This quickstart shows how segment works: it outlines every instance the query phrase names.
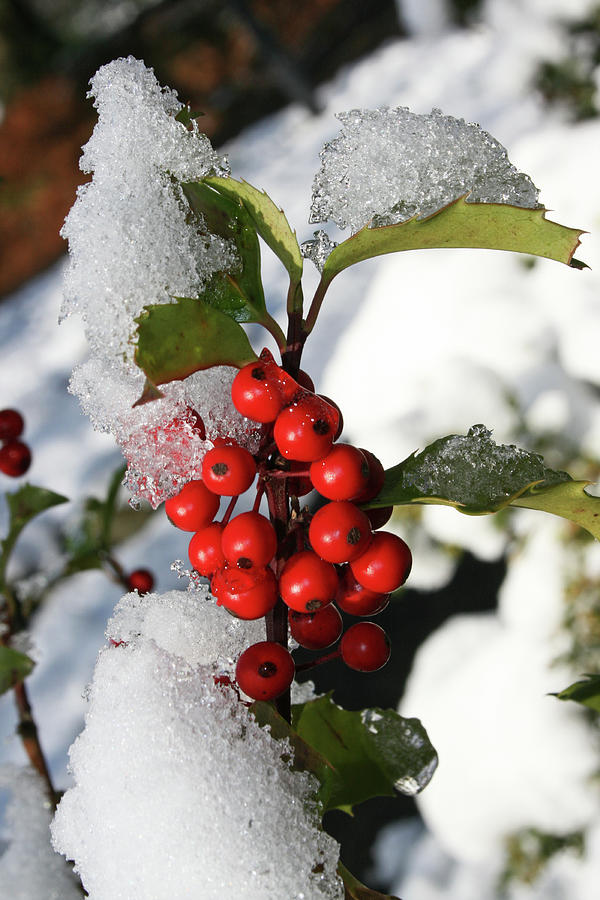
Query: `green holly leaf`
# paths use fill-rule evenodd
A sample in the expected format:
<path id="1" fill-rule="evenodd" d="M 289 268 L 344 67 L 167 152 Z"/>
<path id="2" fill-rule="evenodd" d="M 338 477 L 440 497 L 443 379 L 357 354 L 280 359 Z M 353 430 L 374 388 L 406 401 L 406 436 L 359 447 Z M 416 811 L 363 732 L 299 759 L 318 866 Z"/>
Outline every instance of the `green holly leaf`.
<path id="1" fill-rule="evenodd" d="M 569 700 L 577 702 L 586 706 L 600 713 L 600 674 L 585 674 L 584 679 L 574 683 L 560 692 L 552 695 L 562 700 Z"/>
<path id="2" fill-rule="evenodd" d="M 7 536 L 0 542 L 2 553 L 0 559 L 0 585 L 4 584 L 6 569 L 9 557 L 16 542 L 23 528 L 34 518 L 51 507 L 68 502 L 68 498 L 47 489 L 35 486 L 27 483 L 14 493 L 5 495 L 9 513 L 9 523 Z"/>
<path id="3" fill-rule="evenodd" d="M 465 435 L 451 435 L 438 439 L 419 453 L 414 453 L 398 465 L 387 470 L 383 487 L 378 496 L 368 503 L 363 504 L 364 508 L 413 504 L 438 504 L 451 506 L 466 514 L 477 515 L 494 513 L 510 505 L 542 510 L 567 519 L 586 529 L 600 540 L 600 499 L 586 494 L 587 481 L 574 481 L 567 473 L 546 468 L 542 456 L 510 445 L 496 445 L 486 427 L 477 424 Z"/>
<path id="4" fill-rule="evenodd" d="M 290 226 L 284 213 L 266 193 L 244 181 L 238 181 L 232 178 L 222 178 L 210 176 L 203 180 L 224 195 L 241 202 L 250 216 L 259 235 L 282 262 L 289 274 L 292 285 L 300 284 L 303 268 L 303 259 L 296 235 Z"/>
<path id="5" fill-rule="evenodd" d="M 203 294 L 203 299 L 239 321 L 263 323 L 267 315 L 261 278 L 260 247 L 254 223 L 240 200 L 236 198 L 231 199 L 211 187 L 206 179 L 200 182 L 183 184 L 183 191 L 193 211 L 202 216 L 210 232 L 234 242 L 239 258 L 239 265 L 234 271 L 220 274 Z"/>
<path id="6" fill-rule="evenodd" d="M 0 694 L 4 693 L 17 684 L 22 681 L 30 674 L 34 667 L 34 662 L 25 654 L 3 645 L 0 645 Z"/>
<path id="7" fill-rule="evenodd" d="M 344 900 L 401 900 L 395 896 L 383 894 L 367 887 L 362 883 L 340 862 L 338 865 L 338 872 L 344 883 L 344 887 L 345 891 Z"/>
<path id="8" fill-rule="evenodd" d="M 547 209 L 527 209 L 504 204 L 465 202 L 468 195 L 464 195 L 426 218 L 413 217 L 402 224 L 371 228 L 366 226 L 333 249 L 326 262 L 322 274 L 322 286 L 328 285 L 335 276 L 351 265 L 373 257 L 399 251 L 438 248 L 472 248 L 506 250 L 530 254 L 555 260 L 580 269 L 586 266 L 572 258 L 583 231 L 566 227 L 546 219 Z"/>
<path id="9" fill-rule="evenodd" d="M 438 762 L 437 755 L 421 723 L 416 719 L 405 719 L 393 710 L 374 708 L 357 711 L 348 711 L 341 708 L 328 695 L 312 701 L 292 707 L 292 725 L 298 735 L 334 768 L 338 777 L 337 783 L 331 784 L 331 794 L 326 804 L 327 809 L 338 808 L 350 813 L 354 805 L 372 797 L 393 795 L 397 792 L 413 795 L 422 790 L 432 777 Z"/>
<path id="10" fill-rule="evenodd" d="M 242 327 L 228 315 L 200 299 L 178 298 L 175 303 L 152 305 L 145 308 L 136 320 L 138 340 L 135 356 L 136 363 L 154 385 L 180 380 L 197 371 L 219 365 L 230 365 L 240 368 L 257 358 Z"/>

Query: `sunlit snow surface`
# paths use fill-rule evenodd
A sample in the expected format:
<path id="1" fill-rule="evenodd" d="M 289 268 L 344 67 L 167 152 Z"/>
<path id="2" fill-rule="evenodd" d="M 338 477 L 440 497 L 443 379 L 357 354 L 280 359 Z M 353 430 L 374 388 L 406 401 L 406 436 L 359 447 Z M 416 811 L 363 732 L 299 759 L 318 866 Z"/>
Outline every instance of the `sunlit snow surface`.
<path id="1" fill-rule="evenodd" d="M 514 442 L 523 417 L 558 441 L 571 437 L 593 456 L 600 445 L 600 411 L 594 388 L 600 383 L 597 337 L 600 329 L 597 220 L 600 203 L 597 174 L 598 123 L 566 124 L 558 113 L 545 111 L 523 86 L 530 83 L 535 60 L 562 53 L 560 33 L 551 16 L 577 14 L 592 4 L 579 0 L 565 7 L 563 0 L 505 0 L 486 4 L 487 27 L 392 43 L 341 74 L 320 92 L 324 113 L 315 117 L 294 106 L 248 130 L 227 148 L 234 175 L 266 189 L 287 214 L 301 241 L 312 238 L 314 227 L 307 225 L 311 188 L 322 145 L 335 139 L 340 127 L 334 113 L 354 108 L 407 107 L 422 114 L 438 106 L 447 114 L 478 122 L 505 145 L 516 168 L 532 174 L 556 220 L 590 230 L 578 255 L 593 267 L 583 274 L 544 260 L 526 272 L 519 257 L 480 251 L 416 253 L 362 264 L 334 280 L 302 364 L 343 408 L 347 439 L 371 448 L 390 466 L 442 434 L 464 433 L 477 421 L 493 427 L 496 442 Z M 7 389 L 5 403 L 23 408 L 35 457 L 29 479 L 75 497 L 101 492 L 118 457 L 111 437 L 92 430 L 65 389 L 69 371 L 85 357 L 77 316 L 56 329 L 61 278 L 60 265 L 2 304 L 0 366 Z M 86 704 L 82 699 L 118 588 L 91 571 L 56 590 L 39 616 L 32 634 L 42 660 L 30 680 L 30 690 L 57 786 L 66 787 L 66 749 L 80 730 Z M 465 838 L 457 857 L 442 850 L 439 841 L 457 819 L 456 803 L 431 802 L 427 818 L 433 830 L 422 847 L 405 850 L 411 870 L 394 892 L 408 900 L 496 900 L 491 863 L 469 864 L 462 861 L 482 809 L 493 823 L 495 805 L 464 793 L 459 800 Z M 410 584 L 435 586 L 448 581 L 454 558 L 440 551 L 438 540 L 466 547 L 485 559 L 498 558 L 507 540 L 491 518 L 468 518 L 441 507 L 429 507 L 411 545 L 416 559 Z M 593 869 L 598 826 L 588 836 L 590 854 L 583 866 L 572 859 L 553 866 L 551 879 L 532 889 L 519 889 L 518 900 L 590 900 L 600 879 Z M 169 561 L 186 555 L 186 538 L 159 519 L 148 531 L 119 548 L 125 565 L 152 564 L 161 585 L 169 585 Z M 545 556 L 536 542 L 537 563 L 523 568 L 503 604 L 503 617 L 528 610 L 531 631 L 546 621 L 552 548 Z M 42 521 L 24 532 L 16 563 L 54 562 Z M 267 253 L 263 261 L 267 297 L 282 320 L 287 285 L 280 264 Z M 23 763 L 10 697 L 0 699 L 0 726 L 4 757 Z M 523 543 L 540 530 L 543 514 L 518 513 Z M 477 709 L 486 699 L 477 690 L 479 671 L 472 694 L 468 727 L 478 733 Z M 506 728 L 496 738 L 508 770 L 513 764 Z M 577 767 L 583 772 L 591 744 L 584 732 L 577 750 Z M 553 775 L 552 758 L 540 751 L 535 762 L 544 778 Z M 424 17 L 431 2 L 411 3 L 414 18 Z M 444 736 L 436 726 L 443 761 L 424 798 L 444 769 Z M 547 807 L 545 797 L 529 797 L 539 816 Z M 73 514 L 73 506 L 48 514 L 46 520 Z M 546 690 L 545 674 L 532 671 L 531 680 Z M 533 707 L 558 701 L 535 694 Z M 590 558 L 589 573 L 598 578 L 600 566 Z M 307 281 L 314 284 L 318 274 L 307 264 Z M 530 739 L 543 749 L 545 730 Z M 510 667 L 510 640 L 501 664 Z M 456 670 L 464 661 L 455 647 Z M 519 784 L 524 770 L 515 770 L 514 783 Z M 332 240 L 344 238 L 328 225 Z M 510 725 L 509 702 L 502 708 Z M 448 733 L 457 741 L 453 722 Z"/>

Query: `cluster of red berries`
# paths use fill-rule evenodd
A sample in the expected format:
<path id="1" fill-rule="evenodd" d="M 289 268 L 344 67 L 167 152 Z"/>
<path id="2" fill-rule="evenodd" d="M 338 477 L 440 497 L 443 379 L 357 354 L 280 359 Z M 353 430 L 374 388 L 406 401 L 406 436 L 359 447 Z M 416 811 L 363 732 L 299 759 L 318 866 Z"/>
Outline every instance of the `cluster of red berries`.
<path id="1" fill-rule="evenodd" d="M 384 469 L 374 454 L 345 443 L 334 444 L 342 429 L 341 413 L 333 402 L 315 393 L 310 377 L 300 371 L 297 381 L 277 365 L 266 350 L 259 361 L 240 369 L 232 385 L 232 402 L 241 414 L 264 426 L 261 448 L 255 456 L 234 442 L 219 440 L 203 459 L 202 479 L 188 482 L 177 496 L 166 501 L 166 513 L 175 526 L 194 533 L 189 545 L 189 559 L 196 572 L 211 579 L 211 590 L 220 605 L 241 619 L 258 619 L 273 610 L 280 598 L 287 606 L 290 635 L 304 648 L 322 651 L 342 637 L 343 625 L 339 609 L 354 616 L 372 616 L 384 610 L 391 594 L 405 582 L 412 564 L 410 549 L 396 534 L 377 530 L 390 519 L 392 508 L 365 511 L 358 506 L 376 497 L 384 482 Z M 240 688 L 253 699 L 273 699 L 288 688 L 294 676 L 294 662 L 286 647 L 273 641 L 263 641 L 247 649 L 238 660 L 235 677 Z M 386 664 L 391 650 L 384 630 L 372 622 L 360 622 L 347 629 L 335 654 L 357 671 L 374 671 Z M 249 489 L 258 473 L 257 499 L 254 509 L 231 518 L 231 504 L 222 521 L 214 522 L 222 495 L 234 498 Z M 271 521 L 257 511 L 264 491 L 283 496 L 285 515 Z M 298 499 L 315 488 L 327 502 L 313 515 L 299 507 Z"/>
<path id="2" fill-rule="evenodd" d="M 0 471 L 11 477 L 18 477 L 22 475 L 28 470 L 31 463 L 31 452 L 27 444 L 19 439 L 23 432 L 24 422 L 22 415 L 16 410 L 8 408 L 0 411 L 0 441 L 2 445 L 0 449 Z"/>

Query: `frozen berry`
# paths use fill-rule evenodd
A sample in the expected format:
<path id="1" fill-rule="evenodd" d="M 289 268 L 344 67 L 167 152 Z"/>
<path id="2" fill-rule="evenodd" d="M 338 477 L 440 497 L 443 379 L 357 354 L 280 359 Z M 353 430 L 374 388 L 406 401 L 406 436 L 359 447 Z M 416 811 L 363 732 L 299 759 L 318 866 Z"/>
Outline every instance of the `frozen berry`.
<path id="1" fill-rule="evenodd" d="M 288 650 L 276 642 L 264 641 L 251 646 L 244 651 L 239 658 L 236 667 L 236 681 L 243 692 L 253 699 L 267 701 L 274 699 L 288 689 L 294 677 L 295 671 L 294 662 Z"/>
<path id="2" fill-rule="evenodd" d="M 281 596 L 288 607 L 303 613 L 316 611 L 331 602 L 336 592 L 338 579 L 336 570 L 333 565 L 321 559 L 317 554 L 310 550 L 305 550 L 295 554 L 287 560 L 280 575 L 279 588 Z"/>
<path id="3" fill-rule="evenodd" d="M 340 646 L 343 661 L 352 669 L 363 672 L 371 672 L 382 668 L 387 662 L 390 656 L 390 643 L 387 634 L 380 626 L 370 622 L 362 622 L 351 626 L 343 635 Z"/>
<path id="4" fill-rule="evenodd" d="M 269 519 L 257 512 L 250 511 L 241 514 L 231 519 L 224 529 L 222 537 L 222 549 L 226 560 L 232 565 L 247 569 L 253 566 L 264 567 L 269 563 L 275 554 L 277 547 L 277 540 L 275 530 Z"/>
<path id="5" fill-rule="evenodd" d="M 31 463 L 31 453 L 29 447 L 25 443 L 18 440 L 10 440 L 0 448 L 0 471 L 9 476 L 14 477 L 18 477 L 24 474 L 28 470 Z"/>
<path id="6" fill-rule="evenodd" d="M 365 513 L 349 501 L 332 501 L 317 511 L 312 518 L 309 529 L 309 538 L 311 546 L 321 558 L 331 563 L 344 563 L 359 557 L 367 549 L 372 537 L 370 523 Z"/>
<path id="7" fill-rule="evenodd" d="M 357 448 L 349 444 L 338 444 L 333 446 L 327 456 L 312 463 L 310 467 L 310 478 L 315 489 L 323 496 L 331 500 L 351 500 L 364 491 L 367 486 L 369 478 L 369 465 L 363 453 Z"/>
<path id="8" fill-rule="evenodd" d="M 226 561 L 222 551 L 222 537 L 224 526 L 220 523 L 214 522 L 193 535 L 189 543 L 188 556 L 191 564 L 198 573 L 206 577 L 210 576 L 218 570 L 224 567 Z"/>
<path id="9" fill-rule="evenodd" d="M 234 405 L 240 414 L 254 421 L 265 423 L 273 422 L 284 405 L 284 399 L 282 395 L 281 385 L 276 373 L 268 366 L 258 361 L 247 365 L 240 370 L 234 379 L 231 390 L 232 400 Z"/>
<path id="10" fill-rule="evenodd" d="M 141 595 L 149 593 L 154 588 L 154 576 L 148 569 L 137 569 L 130 573 L 127 579 L 128 587 L 129 591 L 136 591 Z"/>
<path id="11" fill-rule="evenodd" d="M 373 616 L 384 610 L 389 605 L 389 594 L 383 594 L 372 591 L 362 586 L 356 579 L 348 565 L 340 576 L 338 590 L 334 601 L 342 611 L 355 616 Z"/>
<path id="12" fill-rule="evenodd" d="M 214 574 L 211 584 L 211 591 L 217 599 L 217 605 L 223 606 L 236 617 L 247 620 L 251 620 L 261 618 L 273 608 L 277 601 L 277 581 L 271 569 L 265 568 L 240 569 L 236 567 L 225 566 Z"/>
<path id="13" fill-rule="evenodd" d="M 323 649 L 330 646 L 337 641 L 341 634 L 343 629 L 342 619 L 334 604 L 329 604 L 312 613 L 301 613 L 291 609 L 287 612 L 291 636 L 304 648 L 314 650 Z"/>
<path id="14" fill-rule="evenodd" d="M 366 457 L 369 467 L 369 476 L 367 484 L 363 491 L 354 499 L 358 502 L 366 502 L 377 496 L 383 486 L 385 478 L 385 471 L 381 462 L 374 454 L 367 450 L 361 448 L 362 452 Z"/>
<path id="15" fill-rule="evenodd" d="M 367 589 L 380 593 L 389 593 L 400 587 L 406 580 L 410 572 L 412 564 L 412 558 L 410 550 L 403 540 L 391 532 L 380 531 L 373 533 L 371 542 L 365 552 L 356 559 L 350 562 L 350 566 L 357 581 Z"/>
<path id="16" fill-rule="evenodd" d="M 255 461 L 249 451 L 236 444 L 225 444 L 220 446 L 216 446 L 205 455 L 202 465 L 202 474 L 203 480 L 208 489 L 216 494 L 234 497 L 243 493 L 249 488 L 254 480 L 257 471 Z"/>
<path id="17" fill-rule="evenodd" d="M 274 438 L 280 453 L 287 459 L 307 462 L 319 459 L 327 454 L 333 442 L 339 420 L 338 415 L 331 405 L 315 395 L 306 393 L 301 398 L 285 408 L 279 413 L 274 426 Z"/>
<path id="18" fill-rule="evenodd" d="M 20 413 L 16 410 L 9 408 L 0 410 L 0 441 L 5 441 L 17 439 L 22 433 L 24 428 L 24 420 Z"/>
<path id="19" fill-rule="evenodd" d="M 184 531 L 197 532 L 207 526 L 214 518 L 219 508 L 220 502 L 218 497 L 212 492 L 208 490 L 202 480 L 192 480 L 186 484 L 176 496 L 165 501 L 165 511 L 172 524 Z"/>

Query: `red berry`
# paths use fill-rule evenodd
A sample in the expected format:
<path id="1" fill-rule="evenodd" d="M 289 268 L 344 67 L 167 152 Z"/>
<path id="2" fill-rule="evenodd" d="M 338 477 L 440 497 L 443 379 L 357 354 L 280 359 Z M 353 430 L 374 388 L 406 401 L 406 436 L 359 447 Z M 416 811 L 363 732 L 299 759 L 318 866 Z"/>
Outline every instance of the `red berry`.
<path id="1" fill-rule="evenodd" d="M 29 447 L 25 443 L 18 440 L 10 440 L 0 448 L 0 471 L 11 477 L 18 477 L 24 474 L 28 469 L 31 463 L 31 453 Z"/>
<path id="2" fill-rule="evenodd" d="M 24 426 L 24 420 L 20 413 L 16 410 L 9 408 L 0 410 L 0 441 L 14 440 L 22 434 Z"/>
<path id="3" fill-rule="evenodd" d="M 338 418 L 338 422 L 334 436 L 334 441 L 342 434 L 344 427 L 344 422 L 342 413 L 340 408 L 338 404 L 330 398 L 325 395 L 319 394 L 318 396 L 325 401 L 334 409 L 337 414 Z"/>
<path id="4" fill-rule="evenodd" d="M 368 482 L 365 488 L 358 496 L 354 498 L 357 502 L 366 502 L 377 496 L 383 486 L 385 478 L 385 471 L 382 464 L 374 454 L 367 450 L 361 448 L 362 452 L 365 456 L 369 465 L 369 477 Z"/>
<path id="5" fill-rule="evenodd" d="M 165 511 L 172 524 L 184 531 L 197 532 L 207 526 L 214 518 L 219 508 L 220 503 L 219 499 L 213 492 L 209 491 L 201 480 L 192 480 L 186 484 L 176 496 L 165 501 Z"/>
<path id="6" fill-rule="evenodd" d="M 339 579 L 339 587 L 334 601 L 340 609 L 348 614 L 356 616 L 370 616 L 375 615 L 387 608 L 389 601 L 389 594 L 383 594 L 372 591 L 362 586 L 355 578 L 350 567 L 346 567 Z"/>
<path id="7" fill-rule="evenodd" d="M 303 475 L 292 478 L 288 478 L 287 482 L 288 490 L 290 496 L 302 497 L 308 494 L 314 489 L 310 479 L 307 475 Z M 306 464 L 301 462 L 290 461 L 290 473 L 297 471 L 306 471 Z"/>
<path id="8" fill-rule="evenodd" d="M 341 616 L 333 604 L 329 604 L 315 612 L 304 614 L 291 609 L 287 612 L 291 636 L 304 648 L 314 650 L 324 649 L 337 641 L 343 631 L 343 624 Z"/>
<path id="9" fill-rule="evenodd" d="M 310 467 L 310 478 L 315 489 L 323 496 L 331 500 L 350 500 L 362 493 L 368 485 L 369 477 L 369 465 L 363 453 L 357 448 L 349 444 L 342 444 L 333 445 L 327 456 L 312 463 Z"/>
<path id="10" fill-rule="evenodd" d="M 267 568 L 254 568 L 247 570 L 226 566 L 214 574 L 211 584 L 211 591 L 217 599 L 217 605 L 223 606 L 236 617 L 247 620 L 251 620 L 261 618 L 274 607 L 277 601 L 277 581 L 271 569 Z"/>
<path id="11" fill-rule="evenodd" d="M 394 508 L 392 505 L 387 507 L 382 507 L 365 510 L 365 512 L 371 524 L 371 528 L 375 530 L 379 529 L 389 521 L 392 516 Z"/>
<path id="12" fill-rule="evenodd" d="M 314 394 L 305 393 L 301 398 L 280 412 L 274 424 L 274 439 L 281 454 L 286 458 L 299 461 L 314 461 L 326 455 L 331 447 L 338 424 L 338 416 L 333 407 Z"/>
<path id="13" fill-rule="evenodd" d="M 313 393 L 315 392 L 315 386 L 313 381 L 309 374 L 304 371 L 305 370 L 300 369 L 296 377 L 296 380 L 299 385 L 306 390 Z"/>
<path id="14" fill-rule="evenodd" d="M 225 527 L 222 537 L 222 548 L 224 556 L 228 563 L 247 569 L 253 566 L 264 567 L 272 560 L 277 548 L 277 539 L 274 527 L 266 517 L 257 512 L 249 511 L 233 518 Z"/>
<path id="15" fill-rule="evenodd" d="M 340 646 L 343 661 L 351 668 L 358 671 L 367 672 L 375 671 L 383 667 L 387 662 L 390 656 L 390 644 L 388 636 L 382 628 L 374 623 L 368 622 L 362 622 L 351 626 L 343 635 Z"/>
<path id="16" fill-rule="evenodd" d="M 233 381 L 231 392 L 233 404 L 241 414 L 254 421 L 265 423 L 273 422 L 284 405 L 284 401 L 280 382 L 272 368 L 258 361 L 247 365 L 240 370 Z"/>
<path id="17" fill-rule="evenodd" d="M 222 551 L 221 541 L 224 527 L 221 523 L 214 522 L 193 535 L 189 543 L 188 554 L 191 565 L 200 575 L 209 576 L 225 566 L 226 561 Z"/>
<path id="18" fill-rule="evenodd" d="M 154 588 L 154 576 L 148 569 L 137 569 L 130 573 L 127 579 L 129 591 L 136 591 L 141 595 L 149 593 Z"/>
<path id="19" fill-rule="evenodd" d="M 295 669 L 294 662 L 288 650 L 276 642 L 264 641 L 253 645 L 246 649 L 239 658 L 236 667 L 236 681 L 243 692 L 253 699 L 266 701 L 274 699 L 288 689 L 294 677 Z"/>
<path id="20" fill-rule="evenodd" d="M 202 465 L 202 475 L 205 485 L 214 493 L 219 495 L 236 496 L 245 492 L 251 485 L 254 480 L 257 470 L 255 461 L 249 451 L 236 444 L 227 444 L 216 446 L 205 455 Z"/>
<path id="21" fill-rule="evenodd" d="M 359 557 L 367 549 L 372 537 L 370 523 L 365 513 L 349 501 L 333 501 L 325 505 L 314 514 L 309 527 L 309 540 L 312 547 L 321 558 L 331 563 L 343 563 Z"/>
<path id="22" fill-rule="evenodd" d="M 333 565 L 321 559 L 317 554 L 310 550 L 304 550 L 295 554 L 287 560 L 280 575 L 279 590 L 282 598 L 288 607 L 303 613 L 315 611 L 331 602 L 337 590 L 337 573 Z"/>
<path id="23" fill-rule="evenodd" d="M 396 535 L 389 532 L 381 531 L 373 534 L 371 543 L 363 554 L 349 564 L 357 581 L 366 588 L 379 593 L 388 593 L 394 591 L 405 582 L 410 572 L 412 564 L 412 558 L 410 550 L 405 542 Z"/>

